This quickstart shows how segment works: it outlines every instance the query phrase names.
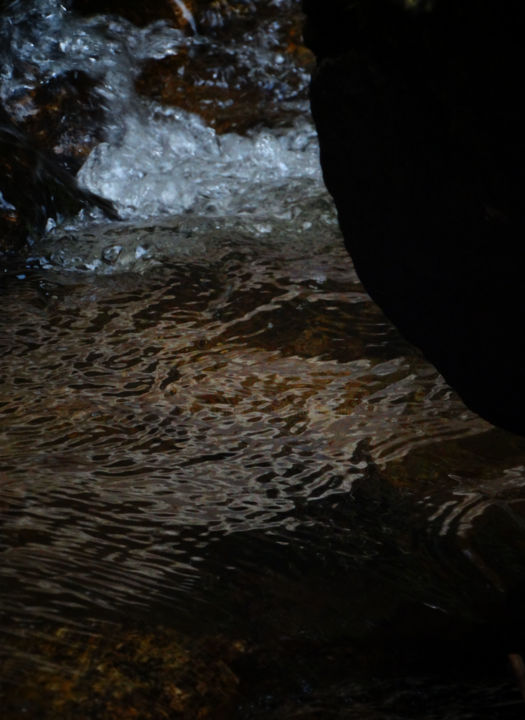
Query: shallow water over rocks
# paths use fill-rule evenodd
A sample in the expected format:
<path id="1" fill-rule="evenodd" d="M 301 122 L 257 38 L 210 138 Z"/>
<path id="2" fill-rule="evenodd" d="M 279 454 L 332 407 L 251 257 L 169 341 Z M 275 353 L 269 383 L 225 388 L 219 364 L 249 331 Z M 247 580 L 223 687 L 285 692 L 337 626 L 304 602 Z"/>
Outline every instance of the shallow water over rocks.
<path id="1" fill-rule="evenodd" d="M 104 142 L 94 149 L 79 175 L 90 188 L 114 199 L 127 222 L 90 225 L 85 215 L 53 229 L 31 247 L 29 260 L 0 274 L 3 321 L 0 328 L 1 687 L 6 718 L 265 718 L 461 719 L 522 717 L 523 707 L 507 666 L 506 654 L 523 648 L 525 442 L 477 419 L 412 347 L 408 346 L 362 290 L 343 246 L 330 200 L 322 187 L 314 134 L 300 88 L 292 100 L 295 124 L 220 135 L 195 115 L 136 99 L 131 86 L 140 62 L 127 62 L 134 46 L 141 59 L 174 55 L 206 41 L 162 25 L 138 30 L 123 21 L 72 17 L 60 3 L 48 0 L 43 33 L 30 33 L 44 77 L 96 59 L 111 116 Z M 286 94 L 286 82 L 270 83 L 276 50 L 270 33 L 268 45 L 233 43 L 242 63 L 261 57 L 256 81 Z M 12 35 L 16 63 L 29 75 L 26 18 L 21 14 Z M 8 73 L 3 73 L 1 95 L 8 105 L 21 97 Z"/>
<path id="2" fill-rule="evenodd" d="M 505 666 L 522 580 L 524 442 L 494 429 L 468 412 L 435 372 L 398 335 L 359 286 L 326 203 L 318 199 L 316 224 L 298 233 L 275 221 L 271 232 L 256 232 L 240 218 L 222 222 L 184 217 L 134 227 L 118 225 L 84 231 L 77 252 L 69 236 L 67 262 L 58 236 L 47 248 L 47 268 L 3 276 L 1 517 L 3 529 L 2 593 L 4 682 L 14 718 L 31 697 L 42 717 L 52 717 L 57 696 L 77 713 L 79 698 L 65 689 L 50 692 L 51 679 L 74 670 L 90 684 L 80 657 L 86 639 L 134 628 L 170 627 L 191 637 L 222 634 L 219 655 L 233 642 L 245 648 L 232 666 L 241 683 L 228 688 L 240 717 L 293 717 L 282 709 L 322 705 L 328 717 L 394 717 L 400 683 L 413 676 L 403 696 L 410 707 L 422 693 L 437 693 L 437 707 L 452 707 L 458 718 L 485 703 L 492 713 L 475 717 L 514 717 L 519 703 Z M 483 664 L 498 667 L 484 692 L 478 684 L 479 659 L 472 679 L 464 657 L 452 677 L 422 681 L 422 674 L 449 671 L 447 656 L 475 653 L 484 646 Z M 370 702 L 370 673 L 385 672 L 388 679 L 398 662 L 404 679 L 386 680 Z M 458 682 L 473 682 L 466 708 L 457 700 Z M 401 717 L 450 717 L 423 712 L 419 701 L 417 713 Z M 30 688 L 14 701 L 11 687 Z M 66 661 L 55 647 L 70 647 Z M 293 228 L 303 226 L 300 207 Z M 96 660 L 100 641 L 90 640 Z M 92 710 L 85 717 L 112 717 Z M 281 680 L 293 668 L 294 680 Z"/>

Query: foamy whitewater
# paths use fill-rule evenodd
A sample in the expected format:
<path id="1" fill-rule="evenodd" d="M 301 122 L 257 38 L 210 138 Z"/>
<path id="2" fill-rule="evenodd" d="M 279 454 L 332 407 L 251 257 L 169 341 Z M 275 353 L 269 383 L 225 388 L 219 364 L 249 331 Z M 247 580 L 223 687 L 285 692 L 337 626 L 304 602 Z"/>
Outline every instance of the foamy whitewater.
<path id="1" fill-rule="evenodd" d="M 67 12 L 58 0 L 35 1 L 30 13 L 26 4 L 14 3 L 12 15 L 4 21 L 0 32 L 3 60 L 0 81 L 0 94 L 5 105 L 9 106 L 20 92 L 63 72 L 76 69 L 90 72 L 99 82 L 105 114 L 105 140 L 94 148 L 78 174 L 78 181 L 84 187 L 112 201 L 124 221 L 135 221 L 190 212 L 200 216 L 220 215 L 287 218 L 291 201 L 310 203 L 313 197 L 325 195 L 319 165 L 317 140 L 305 99 L 295 99 L 277 70 L 287 62 L 271 42 L 271 28 L 264 28 L 247 42 L 241 38 L 226 48 L 256 83 L 277 84 L 284 108 L 294 103 L 301 109 L 301 119 L 291 127 L 271 129 L 261 127 L 243 136 L 233 133 L 219 135 L 198 116 L 177 108 L 168 108 L 138 97 L 134 90 L 134 81 L 144 60 L 172 55 L 194 44 L 209 46 L 210 51 L 217 47 L 216 41 L 195 35 L 189 36 L 161 21 L 141 29 L 122 19 L 106 16 L 79 18 Z M 69 229 L 80 228 L 98 216 L 83 213 Z M 305 72 L 298 69 L 303 85 L 309 81 Z"/>

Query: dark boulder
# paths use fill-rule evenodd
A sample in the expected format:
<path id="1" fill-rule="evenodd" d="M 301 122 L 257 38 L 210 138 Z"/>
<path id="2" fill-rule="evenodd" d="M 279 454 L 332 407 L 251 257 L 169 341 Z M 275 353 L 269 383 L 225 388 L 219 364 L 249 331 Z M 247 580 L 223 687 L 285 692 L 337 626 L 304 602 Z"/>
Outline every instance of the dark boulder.
<path id="1" fill-rule="evenodd" d="M 317 55 L 317 67 L 311 83 L 311 106 L 318 130 L 325 181 L 335 200 L 347 247 L 367 291 L 410 341 L 419 347 L 470 407 L 492 423 L 525 434 L 525 350 L 522 338 L 525 326 L 524 265 L 525 217 L 525 116 L 521 99 L 525 57 L 525 6 L 516 0 L 304 0 L 306 41 Z"/>

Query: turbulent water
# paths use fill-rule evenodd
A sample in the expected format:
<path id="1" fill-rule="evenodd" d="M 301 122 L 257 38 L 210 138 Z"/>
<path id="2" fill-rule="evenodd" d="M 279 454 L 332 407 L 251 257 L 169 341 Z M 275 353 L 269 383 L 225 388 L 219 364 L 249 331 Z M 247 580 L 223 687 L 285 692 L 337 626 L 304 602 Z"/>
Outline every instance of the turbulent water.
<path id="1" fill-rule="evenodd" d="M 92 638 L 105 628 L 169 626 L 193 635 L 222 633 L 263 649 L 257 666 L 265 678 L 240 705 L 238 717 L 305 717 L 416 718 L 518 717 L 522 709 L 506 674 L 505 656 L 513 643 L 475 635 L 473 629 L 516 620 L 525 534 L 523 519 L 525 443 L 473 417 L 432 368 L 401 338 L 364 293 L 343 248 L 331 203 L 322 186 L 314 132 L 307 114 L 291 126 L 219 135 L 195 115 L 138 100 L 132 92 L 133 71 L 141 58 L 177 52 L 180 46 L 203 41 L 164 26 L 138 30 L 123 21 L 75 20 L 57 3 L 48 2 L 29 33 L 26 15 L 12 16 L 8 69 L 38 63 L 43 74 L 91 61 L 104 79 L 108 115 L 106 140 L 94 149 L 79 173 L 81 183 L 115 202 L 125 222 L 94 225 L 86 216 L 53 230 L 33 250 L 27 269 L 2 278 L 0 517 L 2 521 L 1 599 L 4 671 L 13 717 L 28 716 L 27 700 L 12 701 L 12 689 L 38 669 L 63 674 L 65 661 L 37 643 L 63 626 Z M 467 636 L 488 674 L 453 661 Z M 28 78 L 3 69 L 1 92 L 5 104 Z M 258 60 L 262 78 L 271 59 L 268 47 L 239 45 L 238 51 Z"/>

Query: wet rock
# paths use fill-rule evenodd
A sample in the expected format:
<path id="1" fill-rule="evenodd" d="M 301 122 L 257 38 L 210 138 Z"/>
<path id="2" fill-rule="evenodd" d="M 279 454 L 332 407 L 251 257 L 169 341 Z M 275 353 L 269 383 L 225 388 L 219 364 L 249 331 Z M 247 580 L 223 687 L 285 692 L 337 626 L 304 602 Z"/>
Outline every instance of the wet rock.
<path id="1" fill-rule="evenodd" d="M 184 28 L 188 26 L 193 14 L 195 4 L 194 0 L 158 0 L 146 3 L 141 0 L 72 0 L 71 7 L 77 13 L 82 15 L 109 14 L 114 14 L 127 19 L 139 27 L 143 27 L 157 20 L 164 20 L 176 27 Z"/>
<path id="2" fill-rule="evenodd" d="M 77 14 L 87 16 L 98 14 L 115 15 L 125 18 L 141 28 L 161 19 L 174 27 L 183 28 L 210 37 L 218 38 L 235 37 L 241 33 L 256 32 L 262 23 L 269 20 L 281 26 L 285 33 L 291 32 L 291 42 L 302 35 L 300 25 L 302 17 L 299 0 L 283 0 L 273 3 L 262 0 L 157 0 L 147 3 L 136 0 L 125 2 L 121 0 L 70 0 L 69 7 Z M 290 26 L 295 28 L 292 32 Z"/>
<path id="3" fill-rule="evenodd" d="M 66 626 L 35 635 L 29 633 L 18 638 L 12 659 L 4 666 L 2 679 L 3 717 L 7 720 L 27 716 L 45 720 L 58 717 L 85 720 L 106 720 L 140 718 L 144 720 L 170 717 L 191 720 L 198 718 L 211 718 L 219 720 L 230 717 L 238 689 L 238 680 L 230 665 L 243 651 L 242 644 L 219 637 L 213 637 L 191 640 L 165 627 L 147 632 L 114 628 L 95 628 L 91 635 L 79 634 Z M 42 663 L 32 673 L 21 671 L 21 660 L 27 652 L 40 659 Z M 16 683 L 8 681 L 16 676 Z"/>
<path id="4" fill-rule="evenodd" d="M 117 217 L 110 204 L 77 186 L 74 175 L 95 145 L 102 139 L 104 115 L 98 82 L 84 71 L 72 70 L 46 78 L 40 76 L 37 65 L 26 69 L 32 80 L 5 99 L 5 105 L 0 108 L 0 253 L 16 253 L 42 234 L 49 219 L 56 221 L 61 217 L 74 216 L 81 208 L 100 207 L 108 216 Z"/>
<path id="5" fill-rule="evenodd" d="M 78 70 L 73 70 L 53 77 L 29 90 L 26 95 L 19 95 L 11 101 L 8 109 L 12 120 L 42 151 L 52 151 L 58 163 L 72 172 L 76 172 L 95 145 L 103 139 L 103 129 L 104 113 L 97 81 L 86 73 Z"/>
<path id="6" fill-rule="evenodd" d="M 81 208 L 98 207 L 109 217 L 117 218 L 110 202 L 79 188 L 73 176 L 50 155 L 38 149 L 28 137 L 13 126 L 5 115 L 0 115 L 0 254 L 20 251 L 27 241 L 31 242 L 43 233 L 49 218 L 75 215 Z"/>
<path id="7" fill-rule="evenodd" d="M 303 0 L 308 17 L 306 36 L 319 61 L 312 83 L 312 108 L 319 134 L 324 178 L 336 202 L 347 247 L 367 290 L 410 341 L 419 346 L 471 408 L 490 421 L 519 433 L 525 433 L 525 357 L 522 331 L 525 314 L 522 290 L 524 217 L 522 200 L 525 162 L 524 116 L 518 91 L 525 67 L 522 37 L 525 20 L 523 4 L 443 0 L 416 2 L 385 0 L 366 2 Z"/>
<path id="8" fill-rule="evenodd" d="M 220 49 L 210 52 L 209 48 L 201 47 L 157 60 L 151 59 L 145 63 L 135 85 L 137 92 L 168 106 L 180 107 L 198 114 L 219 133 L 230 132 L 243 132 L 258 125 L 272 126 L 292 121 L 297 115 L 297 110 L 284 111 L 276 102 L 271 90 L 252 81 L 232 54 Z"/>
<path id="9" fill-rule="evenodd" d="M 288 123 L 298 114 L 298 109 L 285 107 L 292 97 L 304 94 L 305 85 L 301 72 L 312 67 L 312 55 L 303 45 L 301 31 L 302 19 L 297 2 L 286 2 L 283 8 L 264 3 L 196 2 L 193 10 L 195 28 L 211 42 L 180 50 L 177 55 L 148 60 L 144 65 L 135 86 L 138 93 L 166 105 L 180 107 L 200 115 L 218 132 L 243 132 L 257 125 L 271 126 Z M 264 62 L 259 58 L 258 62 L 267 66 L 267 76 L 263 77 L 256 65 L 257 60 L 246 53 L 255 33 L 265 33 L 269 56 Z"/>

